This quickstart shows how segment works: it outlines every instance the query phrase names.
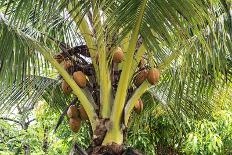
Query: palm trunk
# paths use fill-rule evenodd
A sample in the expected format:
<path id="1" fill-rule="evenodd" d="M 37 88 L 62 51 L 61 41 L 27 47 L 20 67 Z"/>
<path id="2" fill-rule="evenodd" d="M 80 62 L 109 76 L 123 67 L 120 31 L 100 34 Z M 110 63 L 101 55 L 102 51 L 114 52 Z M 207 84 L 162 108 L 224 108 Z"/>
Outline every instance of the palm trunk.
<path id="1" fill-rule="evenodd" d="M 117 143 L 113 141 L 115 137 L 115 136 L 111 138 L 112 143 L 106 145 L 103 143 L 108 131 L 107 131 L 110 127 L 110 123 L 109 119 L 100 119 L 99 123 L 96 128 L 96 129 L 93 133 L 92 142 L 91 146 L 87 149 L 85 153 L 86 153 L 89 155 L 97 155 L 101 154 L 114 155 L 143 155 L 139 151 L 132 148 L 126 148 L 126 147 L 123 143 L 121 144 L 117 144 Z M 125 132 L 120 132 L 121 134 L 115 139 L 121 139 L 122 137 L 122 141 L 124 141 L 127 133 L 126 134 L 126 130 L 124 130 Z M 85 155 L 84 153 L 83 155 Z"/>

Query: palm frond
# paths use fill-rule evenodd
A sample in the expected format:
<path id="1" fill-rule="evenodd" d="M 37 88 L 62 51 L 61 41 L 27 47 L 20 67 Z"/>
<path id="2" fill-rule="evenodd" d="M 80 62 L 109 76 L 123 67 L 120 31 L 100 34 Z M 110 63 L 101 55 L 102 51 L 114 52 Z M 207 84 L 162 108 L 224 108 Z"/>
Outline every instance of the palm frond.
<path id="1" fill-rule="evenodd" d="M 45 88 L 43 95 L 42 93 L 42 98 L 46 101 L 51 108 L 62 113 L 67 107 L 72 100 L 72 96 L 70 95 L 65 95 L 62 90 L 61 87 L 61 81 L 57 80 L 53 80 L 53 83 L 47 86 L 46 90 Z"/>
<path id="2" fill-rule="evenodd" d="M 59 80 L 38 76 L 32 76 L 27 78 L 18 85 L 14 84 L 13 87 L 7 88 L 7 87 L 3 85 L 2 88 L 3 88 L 0 93 L 0 100 L 1 98 L 0 104 L 0 108 L 3 110 L 0 112 L 4 113 L 5 111 L 9 112 L 14 110 L 17 106 L 24 107 L 30 107 L 33 109 L 35 105 L 38 101 L 45 100 L 51 108 L 55 110 L 56 111 L 63 112 L 67 107 L 67 106 L 71 100 L 71 96 L 69 94 L 68 96 L 63 93 L 61 89 L 60 82 Z"/>
<path id="3" fill-rule="evenodd" d="M 14 25 L 14 27 L 27 30 L 29 27 L 47 36 L 54 38 L 59 41 L 63 41 L 68 44 L 72 47 L 78 44 L 83 44 L 83 40 L 80 36 L 76 37 L 78 32 L 76 32 L 77 28 L 73 21 L 74 19 L 70 18 L 70 14 L 75 11 L 76 11 L 75 17 L 78 16 L 82 17 L 78 20 L 81 20 L 90 8 L 90 2 L 88 1 L 64 1 L 57 1 L 53 0 L 48 2 L 38 0 L 28 1 L 24 1 L 18 0 L 14 1 L 10 1 L 0 0 L 0 6 L 3 10 L 2 13 L 7 19 L 10 23 L 10 25 Z M 68 5 L 72 5 L 73 9 L 68 12 L 67 9 Z M 38 34 L 33 34 L 36 35 L 38 38 Z"/>
<path id="4" fill-rule="evenodd" d="M 27 43 L 25 39 L 17 35 L 17 30 L 13 29 L 11 29 L 1 18 L 0 25 L 0 51 L 1 55 L 0 56 L 0 81 L 3 82 L 11 84 L 15 82 L 23 81 L 27 76 L 28 75 L 38 74 L 42 75 L 42 71 L 37 70 L 42 68 L 42 62 L 45 60 L 41 59 L 41 54 L 36 54 L 32 53 L 33 51 Z"/>
<path id="5" fill-rule="evenodd" d="M 200 1 L 196 0 L 164 0 L 166 1 L 154 0 L 141 1 L 135 0 L 102 0 L 97 3 L 99 10 L 102 11 L 102 21 L 97 24 L 102 24 L 104 31 L 100 33 L 106 33 L 104 37 L 98 34 L 102 39 L 106 39 L 108 34 L 117 41 L 114 45 L 121 44 L 126 35 L 130 34 L 138 21 L 139 16 L 141 20 L 138 25 L 139 33 L 147 50 L 145 54 L 148 62 L 151 62 L 148 67 L 162 66 L 163 71 L 161 81 L 157 86 L 149 90 L 145 96 L 145 104 L 157 103 L 170 114 L 170 119 L 175 123 L 181 122 L 187 117 L 192 117 L 197 118 L 201 116 L 207 117 L 207 112 L 211 110 L 210 100 L 215 89 L 221 84 L 231 81 L 232 69 L 232 43 L 231 39 L 232 33 L 231 8 L 231 3 L 224 0 L 218 0 L 212 1 L 204 0 Z M 8 1 L 0 0 L 0 10 L 4 10 L 4 18 L 0 18 L 0 80 L 9 83 L 16 83 L 20 81 L 25 81 L 29 75 L 43 75 L 43 71 L 50 70 L 49 66 L 47 66 L 41 55 L 36 53 L 34 49 L 30 48 L 30 44 L 26 36 L 30 36 L 37 41 L 58 50 L 57 46 L 47 41 L 52 38 L 56 41 L 62 41 L 72 46 L 84 43 L 84 39 L 77 32 L 79 22 L 84 18 L 88 18 L 90 29 L 93 33 L 93 41 L 97 40 L 94 29 L 100 25 L 93 25 L 91 19 L 87 15 L 91 14 L 94 7 L 92 1 L 57 1 L 53 0 L 48 2 L 36 0 L 32 1 Z M 62 94 L 58 84 L 54 83 L 40 91 L 44 91 L 43 96 L 45 100 L 61 109 L 65 107 L 67 101 L 65 97 L 58 95 Z M 9 102 L 10 107 L 22 95 L 29 96 L 36 99 L 43 94 L 34 94 L 32 90 L 22 94 L 15 91 L 12 99 L 1 97 Z M 142 4 L 145 4 L 142 15 L 139 14 Z M 67 5 L 72 5 L 72 10 L 66 11 Z M 0 83 L 5 88 L 7 84 Z M 134 49 L 130 49 L 133 56 Z"/>
<path id="6" fill-rule="evenodd" d="M 205 23 L 204 19 L 210 16 L 206 14 L 206 10 L 208 6 L 203 3 L 196 1 L 176 1 L 167 1 L 149 0 L 147 2 L 142 24 L 140 30 L 140 32 L 148 45 L 150 41 L 153 44 L 158 45 L 160 41 L 164 41 L 171 46 L 175 38 L 172 37 L 173 35 L 178 36 L 183 39 L 187 38 L 188 36 L 186 32 L 186 23 L 182 22 L 183 18 L 189 24 L 193 25 Z M 130 32 L 135 23 L 137 19 L 137 11 L 141 5 L 142 1 L 135 1 L 125 0 L 123 1 L 111 1 L 111 4 L 108 0 L 104 3 L 108 6 L 102 7 L 105 12 L 107 28 L 114 34 L 120 32 L 121 35 L 117 37 L 123 37 Z"/>
<path id="7" fill-rule="evenodd" d="M 6 83 L 11 84 L 16 81 L 17 82 L 23 81 L 27 76 L 32 75 L 47 75 L 52 73 L 52 69 L 48 62 L 43 58 L 41 54 L 37 53 L 34 49 L 32 49 L 27 40 L 25 36 L 29 36 L 39 42 L 49 47 L 55 49 L 52 51 L 60 51 L 58 44 L 59 45 L 65 43 L 69 46 L 74 46 L 78 45 L 83 44 L 83 40 L 81 36 L 75 31 L 76 26 L 72 24 L 68 26 L 68 23 L 61 19 L 61 23 L 56 23 L 57 20 L 63 18 L 61 16 L 53 17 L 55 18 L 46 24 L 50 25 L 46 28 L 41 28 L 33 27 L 34 25 L 30 22 L 24 27 L 17 28 L 15 25 L 11 25 L 8 19 L 6 19 L 4 15 L 1 14 L 0 27 L 1 27 L 0 38 L 1 42 L 0 53 L 1 53 L 0 58 L 0 71 L 1 81 L 8 82 Z"/>
<path id="8" fill-rule="evenodd" d="M 33 107 L 36 102 L 40 99 L 44 91 L 50 84 L 54 83 L 54 80 L 42 77 L 36 76 L 32 77 L 30 77 L 26 78 L 23 82 L 18 85 L 14 84 L 13 87 L 8 87 L 3 85 L 3 89 L 1 91 L 0 100 L 1 98 L 0 106 L 2 110 L 2 112 L 11 110 L 15 108 L 16 108 L 17 105 L 23 107 Z"/>
<path id="9" fill-rule="evenodd" d="M 231 28 L 231 18 L 220 5 L 222 3 L 216 3 L 212 5 L 214 7 L 211 13 L 218 18 L 214 20 L 202 30 L 202 36 L 198 36 L 201 34 L 192 35 L 195 33 L 192 33 L 189 42 L 191 41 L 191 46 L 182 46 L 180 49 L 177 41 L 176 50 L 167 47 L 166 44 L 157 46 L 153 59 L 159 64 L 169 56 L 176 52 L 178 55 L 166 65 L 167 69 L 162 72 L 162 78 L 160 83 L 155 87 L 150 90 L 150 92 L 169 113 L 173 120 L 180 120 L 186 117 L 192 117 L 196 118 L 203 117 L 207 117 L 213 106 L 211 100 L 213 96 L 214 90 L 218 89 L 218 87 L 231 81 L 232 74 L 231 73 Z M 192 31 L 191 27 L 189 30 Z"/>

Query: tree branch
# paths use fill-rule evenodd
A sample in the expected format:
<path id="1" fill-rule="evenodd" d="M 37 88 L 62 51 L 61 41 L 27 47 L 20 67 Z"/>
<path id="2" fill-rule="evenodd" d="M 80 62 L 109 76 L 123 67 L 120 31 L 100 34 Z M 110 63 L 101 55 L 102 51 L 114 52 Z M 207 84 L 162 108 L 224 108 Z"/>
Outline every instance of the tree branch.
<path id="1" fill-rule="evenodd" d="M 73 152 L 74 151 L 73 153 L 75 153 L 73 154 L 78 153 L 80 155 L 87 155 L 87 152 L 85 151 L 76 144 L 78 143 L 75 143 L 74 148 Z"/>
<path id="2" fill-rule="evenodd" d="M 30 120 L 27 122 L 25 123 L 29 124 L 37 119 L 33 119 L 31 120 Z"/>
<path id="3" fill-rule="evenodd" d="M 0 117 L 0 119 L 14 122 L 21 125 L 22 126 L 23 126 L 21 122 L 20 121 L 9 118 L 5 117 Z"/>

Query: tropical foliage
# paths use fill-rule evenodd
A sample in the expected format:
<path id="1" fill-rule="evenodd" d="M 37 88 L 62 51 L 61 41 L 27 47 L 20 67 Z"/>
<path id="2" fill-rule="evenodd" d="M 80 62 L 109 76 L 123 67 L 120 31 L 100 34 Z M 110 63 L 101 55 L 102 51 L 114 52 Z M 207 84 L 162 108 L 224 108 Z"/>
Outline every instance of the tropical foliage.
<path id="1" fill-rule="evenodd" d="M 231 112 L 232 112 L 231 105 L 231 88 L 222 88 L 215 93 L 212 102 L 215 107 L 210 115 L 210 118 L 206 119 L 191 118 L 193 119 L 186 118 L 185 123 L 173 124 L 170 118 L 169 114 L 162 110 L 162 108 L 158 107 L 150 112 L 146 111 L 142 116 L 135 115 L 135 120 L 130 129 L 128 133 L 128 143 L 133 146 L 142 150 L 148 154 L 213 154 L 231 154 L 232 133 L 231 129 L 232 125 Z M 139 122 L 145 122 L 142 124 Z"/>
<path id="2" fill-rule="evenodd" d="M 27 154 L 26 151 L 31 152 L 31 154 L 68 154 L 73 146 L 73 143 L 76 142 L 84 148 L 88 147 L 90 136 L 86 129 L 87 129 L 86 123 L 79 132 L 78 134 L 73 134 L 69 129 L 66 123 L 62 123 L 57 132 L 55 134 L 54 129 L 59 118 L 59 114 L 52 110 L 43 102 L 39 102 L 34 109 L 30 111 L 32 117 L 34 117 L 34 121 L 28 124 L 28 128 L 24 129 L 17 123 L 9 120 L 0 120 L 1 127 L 0 148 L 0 154 Z M 20 116 L 27 115 L 24 113 L 20 113 L 22 114 L 15 115 L 19 120 Z M 66 118 L 64 122 L 67 122 Z M 10 118 L 10 116 L 7 117 Z"/>
<path id="3" fill-rule="evenodd" d="M 147 106 L 142 114 L 143 115 L 133 114 L 134 120 L 129 129 L 128 133 L 127 144 L 136 148 L 149 155 L 160 154 L 171 154 L 175 153 L 180 154 L 230 154 L 232 149 L 231 147 L 232 139 L 232 123 L 231 116 L 232 112 L 230 99 L 231 97 L 231 89 L 223 90 L 214 94 L 214 100 L 215 108 L 210 119 L 205 119 L 201 120 L 191 119 L 186 120 L 187 126 L 184 128 L 179 126 L 178 130 L 174 130 L 174 124 L 172 124 L 167 113 L 166 113 L 159 107 L 151 112 L 149 112 Z M 27 130 L 20 129 L 20 125 L 9 120 L 1 120 L 1 124 L 0 151 L 1 154 L 15 154 L 24 152 L 23 144 L 27 143 L 30 147 L 31 154 L 41 154 L 45 153 L 50 154 L 66 154 L 71 150 L 73 142 L 77 142 L 83 148 L 87 148 L 89 143 L 90 136 L 87 130 L 88 126 L 84 125 L 78 134 L 72 134 L 68 128 L 66 120 L 62 123 L 56 133 L 54 133 L 54 128 L 60 115 L 53 111 L 51 111 L 45 103 L 39 102 L 34 110 L 29 112 L 32 113 L 31 118 L 35 117 L 34 123 L 30 123 Z M 48 145 L 43 145 L 45 141 L 44 132 L 46 127 L 48 127 L 48 135 L 47 139 Z M 19 119 L 21 115 L 14 115 Z M 147 122 L 142 124 L 138 122 Z"/>
<path id="4" fill-rule="evenodd" d="M 83 106 L 88 116 L 88 122 L 91 126 L 93 153 L 96 146 L 117 144 L 121 146 L 125 140 L 127 129 L 132 122 L 131 115 L 136 104 L 141 97 L 145 107 L 144 114 L 155 108 L 162 109 L 161 112 L 168 113 L 168 120 L 177 127 L 183 128 L 188 119 L 202 119 L 210 116 L 213 107 L 212 96 L 218 88 L 231 82 L 232 43 L 231 38 L 232 33 L 231 4 L 230 0 L 168 0 L 164 1 L 156 0 L 85 0 L 71 1 L 57 0 L 43 1 L 39 0 L 27 1 L 18 0 L 12 1 L 0 0 L 0 83 L 1 87 L 0 104 L 4 116 L 18 107 L 33 107 L 38 100 L 44 100 L 57 112 L 62 113 L 58 125 L 64 120 L 64 116 L 71 101 L 79 100 L 74 104 Z M 64 64 L 58 64 L 57 55 L 64 57 L 64 62 L 70 60 L 73 64 L 74 71 L 82 71 L 86 76 L 88 82 L 87 87 L 83 88 L 75 82 L 72 75 L 73 71 L 66 68 Z M 154 85 L 145 78 L 139 86 L 134 83 L 137 75 L 145 70 L 155 70 L 161 72 L 161 78 Z M 119 46 L 125 54 L 121 63 L 117 63 L 112 60 Z M 72 94 L 66 95 L 60 90 L 61 81 L 65 81 L 72 90 Z M 144 60 L 144 66 L 140 67 L 142 60 Z M 157 103 L 152 105 L 148 103 Z"/>

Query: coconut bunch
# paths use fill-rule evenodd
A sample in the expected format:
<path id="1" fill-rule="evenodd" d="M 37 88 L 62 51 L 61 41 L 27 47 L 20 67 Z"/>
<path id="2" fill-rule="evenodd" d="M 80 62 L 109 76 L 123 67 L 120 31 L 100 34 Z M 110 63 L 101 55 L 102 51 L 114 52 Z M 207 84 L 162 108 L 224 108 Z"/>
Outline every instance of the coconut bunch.
<path id="1" fill-rule="evenodd" d="M 134 79 L 134 83 L 136 87 L 138 87 L 146 80 L 152 85 L 154 85 L 158 83 L 160 76 L 160 72 L 157 68 L 153 68 L 149 70 L 145 69 L 143 69 L 140 71 L 138 73 L 135 77 Z"/>
<path id="2" fill-rule="evenodd" d="M 96 111 L 99 112 L 100 106 L 100 87 L 97 82 L 96 75 L 95 71 L 93 67 L 93 61 L 99 66 L 99 56 L 100 55 L 96 54 L 92 61 L 87 61 L 87 59 L 91 58 L 88 49 L 86 45 L 79 46 L 67 49 L 56 55 L 54 57 L 58 63 L 60 63 L 73 79 L 80 88 L 90 92 L 93 98 L 97 107 Z M 160 71 L 156 68 L 152 68 L 147 65 L 145 60 L 146 59 L 142 58 L 139 63 L 134 77 L 133 78 L 133 83 L 128 90 L 128 99 L 140 85 L 146 81 L 148 81 L 151 85 L 155 85 L 159 81 L 160 75 Z M 116 92 L 121 73 L 120 65 L 118 64 L 122 63 L 125 57 L 124 52 L 121 47 L 117 47 L 112 51 L 109 50 L 109 55 L 106 57 L 110 60 L 112 60 L 111 67 L 109 67 L 112 79 L 111 80 L 113 93 Z M 80 126 L 82 120 L 88 120 L 87 114 L 82 106 L 78 107 L 73 105 L 69 107 L 67 114 L 69 118 L 69 124 L 72 131 L 76 132 L 79 130 Z M 65 95 L 71 94 L 72 90 L 68 84 L 63 78 L 62 80 L 61 87 Z M 135 103 L 134 111 L 139 114 L 143 109 L 143 103 L 140 98 L 136 104 Z"/>
<path id="3" fill-rule="evenodd" d="M 80 128 L 81 124 L 81 119 L 79 117 L 79 113 L 78 109 L 75 105 L 71 105 L 68 110 L 67 113 L 67 114 L 69 118 L 69 125 L 72 131 L 74 132 L 78 132 Z"/>
<path id="4" fill-rule="evenodd" d="M 151 85 L 154 85 L 158 83 L 160 76 L 160 71 L 156 68 L 149 69 L 149 70 L 145 68 L 141 69 L 143 70 L 140 70 L 134 78 L 134 84 L 137 88 L 138 87 L 144 82 L 147 80 Z M 134 110 L 137 114 L 141 113 L 141 112 L 143 109 L 143 103 L 141 99 L 139 99 L 135 105 Z M 139 65 L 141 67 L 142 64 L 142 68 L 144 64 L 141 63 L 141 61 Z"/>
<path id="5" fill-rule="evenodd" d="M 99 106 L 99 100 L 100 96 L 99 91 L 99 86 L 95 79 L 94 79 L 96 76 L 94 71 L 93 64 L 86 61 L 87 60 L 82 57 L 86 57 L 86 58 L 90 57 L 90 56 L 85 46 L 83 50 L 86 52 L 81 51 L 82 46 L 80 47 L 75 47 L 72 49 L 68 50 L 68 55 L 67 52 L 62 52 L 54 56 L 58 63 L 60 63 L 64 68 L 71 76 L 78 86 L 83 89 L 87 88 L 93 96 L 94 99 L 97 103 Z M 115 66 L 123 61 L 124 57 L 124 53 L 120 47 L 117 47 L 113 52 L 112 59 L 112 63 Z M 120 76 L 120 71 L 116 69 L 113 69 L 114 80 L 112 86 L 116 91 L 118 81 Z M 63 91 L 66 95 L 70 94 L 72 91 L 71 87 L 69 86 L 65 80 L 63 80 L 61 86 L 61 87 Z M 97 53 L 95 59 L 97 65 L 98 63 L 99 56 Z M 88 79 L 93 79 L 90 81 L 86 79 Z"/>
<path id="6" fill-rule="evenodd" d="M 95 77 L 95 73 L 93 68 L 93 64 L 89 63 L 86 59 L 82 58 L 85 57 L 87 58 L 90 57 L 88 50 L 85 46 L 79 46 L 71 49 L 67 49 L 64 51 L 54 56 L 54 59 L 63 66 L 63 67 L 70 75 L 76 83 L 81 89 L 85 89 L 86 87 L 93 95 L 94 100 L 95 98 L 95 102 L 100 97 L 100 93 L 98 93 L 96 85 L 97 85 L 95 81 L 94 80 L 90 81 L 87 80 L 90 79 L 94 79 L 91 77 Z M 88 121 L 88 117 L 87 114 L 82 105 L 81 104 L 78 108 L 76 105 L 72 105 L 68 108 L 67 113 L 67 115 L 69 119 L 69 123 L 70 129 L 74 132 L 78 132 L 81 126 L 81 121 Z M 62 91 L 63 89 L 64 94 L 68 95 L 71 94 L 72 90 L 68 83 L 60 76 L 62 80 L 61 85 Z M 92 84 L 87 84 L 90 83 Z"/>
<path id="7" fill-rule="evenodd" d="M 82 56 L 78 55 L 70 55 L 66 53 L 61 53 L 54 56 L 54 57 L 58 63 L 60 63 L 64 68 L 72 77 L 73 79 L 80 88 L 85 88 L 87 83 L 87 81 L 86 74 L 91 75 L 89 76 L 93 75 L 93 69 L 91 69 L 91 64 L 88 64 L 86 60 L 80 57 Z M 65 80 L 63 80 L 61 86 L 62 89 L 65 94 L 70 94 L 72 91 L 71 87 L 69 86 Z"/>
<path id="8" fill-rule="evenodd" d="M 88 119 L 88 117 L 82 105 L 81 104 L 79 108 L 75 105 L 71 105 L 68 110 L 67 113 L 68 118 L 69 116 L 69 123 L 70 129 L 74 132 L 78 132 L 81 126 L 81 121 L 89 120 Z"/>
<path id="9" fill-rule="evenodd" d="M 147 80 L 151 85 L 153 85 L 157 84 L 157 81 L 158 83 L 160 77 L 160 73 L 158 69 L 157 68 L 153 68 L 149 70 L 145 69 L 143 69 L 140 71 L 138 73 L 134 78 L 134 85 L 137 87 L 139 87 L 141 84 Z M 139 99 L 137 103 L 136 103 L 134 108 L 135 112 L 139 114 L 143 109 L 143 103 L 141 99 Z"/>
<path id="10" fill-rule="evenodd" d="M 75 71 L 72 75 L 73 78 L 77 85 L 81 88 L 85 88 L 87 83 L 86 75 L 81 71 Z M 72 90 L 71 88 L 65 80 L 63 80 L 61 86 L 64 93 L 65 94 L 69 94 L 73 91 Z"/>
<path id="11" fill-rule="evenodd" d="M 89 90 L 93 97 L 97 105 L 100 105 L 100 91 L 98 83 L 96 81 L 95 77 L 96 77 L 92 62 L 87 62 L 87 59 L 91 58 L 87 47 L 82 45 L 82 46 L 75 47 L 70 49 L 66 49 L 66 50 L 54 56 L 54 59 L 64 67 L 64 68 L 70 75 L 79 87 L 83 89 L 87 88 Z M 121 48 L 117 47 L 112 53 L 113 53 L 112 58 L 112 64 L 118 64 L 122 62 L 124 58 L 124 54 Z M 61 87 L 65 95 L 71 94 L 72 90 L 71 88 L 65 80 L 62 80 Z M 114 70 L 114 73 L 113 73 L 115 77 L 113 78 L 115 81 L 114 83 L 117 83 L 121 72 L 117 70 Z M 98 54 L 96 54 L 95 60 L 97 65 L 98 63 Z M 112 87 L 116 89 L 117 85 L 115 84 Z"/>

